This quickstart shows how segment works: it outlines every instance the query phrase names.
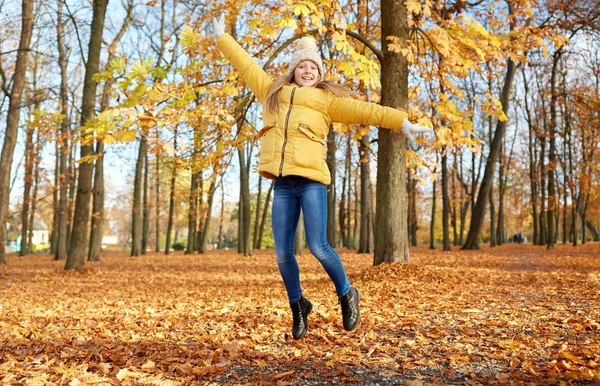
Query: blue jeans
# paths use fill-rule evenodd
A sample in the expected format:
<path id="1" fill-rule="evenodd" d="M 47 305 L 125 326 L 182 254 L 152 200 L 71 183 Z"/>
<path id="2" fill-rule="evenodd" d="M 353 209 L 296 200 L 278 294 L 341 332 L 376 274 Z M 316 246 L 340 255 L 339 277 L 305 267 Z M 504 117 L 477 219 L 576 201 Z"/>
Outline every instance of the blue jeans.
<path id="1" fill-rule="evenodd" d="M 327 197 L 326 186 L 321 183 L 297 176 L 277 177 L 274 187 L 274 196 L 272 208 L 272 223 L 277 263 L 287 291 L 289 302 L 297 302 L 302 297 L 302 289 L 300 283 L 299 268 L 294 251 L 295 247 L 295 236 L 301 209 L 304 216 L 304 222 L 307 242 L 311 253 L 318 259 L 333 282 L 339 297 L 346 294 L 351 287 L 339 255 L 328 243 L 326 231 L 327 227 Z"/>

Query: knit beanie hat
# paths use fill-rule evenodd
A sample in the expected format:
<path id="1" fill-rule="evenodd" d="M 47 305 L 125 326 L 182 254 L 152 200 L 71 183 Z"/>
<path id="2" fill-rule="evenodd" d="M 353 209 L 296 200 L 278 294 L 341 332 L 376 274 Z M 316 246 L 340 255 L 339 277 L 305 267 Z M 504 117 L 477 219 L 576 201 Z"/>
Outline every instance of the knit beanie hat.
<path id="1" fill-rule="evenodd" d="M 323 63 L 319 53 L 317 50 L 317 45 L 315 39 L 309 36 L 305 36 L 297 41 L 296 46 L 296 50 L 292 56 L 288 69 L 288 75 L 293 74 L 295 69 L 299 63 L 306 60 L 310 60 L 317 65 L 320 77 L 318 81 L 322 81 L 324 72 L 323 67 Z"/>

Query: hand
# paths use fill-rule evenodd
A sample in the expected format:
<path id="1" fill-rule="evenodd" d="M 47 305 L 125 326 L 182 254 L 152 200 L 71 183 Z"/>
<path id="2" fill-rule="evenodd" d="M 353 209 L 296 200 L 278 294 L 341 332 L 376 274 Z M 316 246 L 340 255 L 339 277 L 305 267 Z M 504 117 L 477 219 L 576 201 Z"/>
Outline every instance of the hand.
<path id="1" fill-rule="evenodd" d="M 413 136 L 414 133 L 420 133 L 432 130 L 432 128 L 427 127 L 412 123 L 406 119 L 403 121 L 402 131 L 407 138 L 408 140 L 411 144 L 415 144 L 415 140 Z"/>
<path id="2" fill-rule="evenodd" d="M 224 18 L 224 14 L 221 14 L 219 18 L 218 19 L 214 18 L 212 20 L 213 27 L 214 33 L 215 38 L 217 39 L 224 34 L 225 28 Z"/>

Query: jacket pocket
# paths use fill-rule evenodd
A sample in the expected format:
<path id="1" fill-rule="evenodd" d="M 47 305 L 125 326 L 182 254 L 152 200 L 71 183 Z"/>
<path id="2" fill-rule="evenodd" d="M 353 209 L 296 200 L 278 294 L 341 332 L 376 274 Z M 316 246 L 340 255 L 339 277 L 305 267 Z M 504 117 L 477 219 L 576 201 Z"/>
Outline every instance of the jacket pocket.
<path id="1" fill-rule="evenodd" d="M 259 132 L 257 136 L 260 141 L 260 151 L 259 164 L 264 164 L 268 163 L 272 161 L 274 157 L 275 145 L 276 137 L 274 127 L 275 129 L 275 123 L 267 125 L 265 125 Z"/>
<path id="2" fill-rule="evenodd" d="M 298 124 L 298 133 L 294 143 L 294 151 L 292 161 L 295 166 L 312 169 L 320 171 L 325 156 L 326 150 L 324 142 L 324 138 L 320 137 L 317 133 L 308 126 L 302 123 Z"/>

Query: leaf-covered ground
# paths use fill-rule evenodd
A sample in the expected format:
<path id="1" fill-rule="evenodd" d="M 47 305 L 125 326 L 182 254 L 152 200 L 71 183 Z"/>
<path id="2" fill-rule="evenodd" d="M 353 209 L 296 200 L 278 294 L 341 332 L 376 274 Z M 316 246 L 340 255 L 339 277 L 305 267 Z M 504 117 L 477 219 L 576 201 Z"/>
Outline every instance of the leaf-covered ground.
<path id="1" fill-rule="evenodd" d="M 371 267 L 372 257 L 341 251 L 352 283 L 361 291 L 361 322 L 357 330 L 349 334 L 342 329 L 339 306 L 332 285 L 315 258 L 309 255 L 299 257 L 304 292 L 314 305 L 306 337 L 298 342 L 290 338 L 291 314 L 272 251 L 258 252 L 248 259 L 227 251 L 192 256 L 152 254 L 132 259 L 125 254 L 106 254 L 101 263 L 87 264 L 83 270 L 64 272 L 64 262 L 52 262 L 48 255 L 8 256 L 8 266 L 0 266 L 0 385 L 139 385 L 252 384 L 311 385 L 350 383 L 375 385 L 466 384 L 600 384 L 600 244 L 573 247 L 559 245 L 553 252 L 541 247 L 511 245 L 478 251 L 444 253 L 420 248 L 412 249 L 412 263 Z"/>

